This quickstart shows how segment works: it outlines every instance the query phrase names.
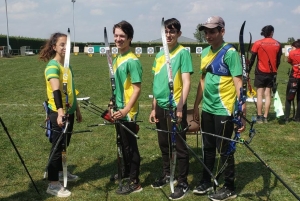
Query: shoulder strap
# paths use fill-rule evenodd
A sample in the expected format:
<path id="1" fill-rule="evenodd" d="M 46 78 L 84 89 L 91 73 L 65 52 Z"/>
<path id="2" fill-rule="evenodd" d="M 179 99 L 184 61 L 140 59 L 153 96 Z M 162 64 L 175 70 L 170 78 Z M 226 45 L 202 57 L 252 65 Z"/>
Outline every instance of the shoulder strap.
<path id="1" fill-rule="evenodd" d="M 231 74 L 227 65 L 224 61 L 224 57 L 226 53 L 229 49 L 233 47 L 236 48 L 231 44 L 226 44 L 226 45 L 222 47 L 222 49 L 218 52 L 216 56 L 210 65 L 206 68 L 206 72 L 209 72 L 215 75 L 224 76 L 231 76 Z"/>

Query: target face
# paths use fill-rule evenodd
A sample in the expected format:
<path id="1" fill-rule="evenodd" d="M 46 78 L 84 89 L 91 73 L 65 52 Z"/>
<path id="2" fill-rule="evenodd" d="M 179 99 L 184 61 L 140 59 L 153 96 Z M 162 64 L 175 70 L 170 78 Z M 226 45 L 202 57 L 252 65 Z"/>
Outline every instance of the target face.
<path id="1" fill-rule="evenodd" d="M 202 52 L 202 47 L 196 47 L 196 54 L 201 54 Z"/>
<path id="2" fill-rule="evenodd" d="M 118 48 L 116 47 L 112 47 L 112 53 L 114 54 L 118 54 Z"/>
<path id="3" fill-rule="evenodd" d="M 190 51 L 190 47 L 185 47 L 185 48 L 189 53 Z"/>
<path id="4" fill-rule="evenodd" d="M 138 54 L 142 54 L 142 48 L 140 47 L 136 47 L 135 49 L 135 53 Z"/>
<path id="5" fill-rule="evenodd" d="M 150 54 L 154 54 L 154 47 L 148 47 L 147 49 L 147 53 Z"/>
<path id="6" fill-rule="evenodd" d="M 292 48 L 291 45 L 285 45 L 284 50 L 285 48 L 285 56 L 288 57 L 289 56 L 289 52 L 290 52 Z"/>
<path id="7" fill-rule="evenodd" d="M 105 54 L 106 52 L 106 51 L 105 47 L 100 47 L 100 51 L 99 49 L 100 54 Z"/>
<path id="8" fill-rule="evenodd" d="M 89 54 L 93 54 L 94 52 L 94 47 L 88 47 L 88 50 L 87 50 Z"/>

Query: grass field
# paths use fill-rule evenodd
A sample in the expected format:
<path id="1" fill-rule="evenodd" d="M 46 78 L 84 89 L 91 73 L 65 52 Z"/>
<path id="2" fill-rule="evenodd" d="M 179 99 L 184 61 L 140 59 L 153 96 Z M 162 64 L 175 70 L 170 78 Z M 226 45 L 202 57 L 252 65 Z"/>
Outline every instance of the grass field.
<path id="1" fill-rule="evenodd" d="M 44 131 L 40 126 L 43 122 L 45 117 L 42 102 L 46 99 L 44 73 L 45 63 L 38 61 L 37 56 L 29 57 L 0 58 L 0 116 L 4 122 L 41 194 L 37 194 L 26 172 L 4 130 L 0 127 L 0 150 L 1 154 L 0 163 L 0 200 L 62 200 L 51 196 L 45 192 L 48 182 L 42 178 L 50 150 L 50 144 L 45 136 Z M 68 188 L 73 194 L 64 200 L 167 200 L 170 192 L 169 185 L 157 191 L 149 185 L 160 176 L 161 168 L 161 159 L 157 141 L 157 135 L 155 131 L 146 129 L 151 106 L 151 100 L 147 96 L 153 92 L 151 88 L 152 82 L 151 67 L 154 58 L 143 54 L 140 58 L 143 68 L 143 76 L 142 93 L 140 99 L 141 111 L 140 118 L 141 122 L 138 142 L 141 156 L 141 182 L 144 189 L 141 193 L 121 196 L 115 194 L 116 184 L 109 181 L 110 175 L 117 173 L 115 132 L 112 126 L 92 127 L 93 132 L 73 135 L 68 151 L 68 169 L 82 179 L 74 183 L 68 182 Z M 279 118 L 277 120 L 272 106 L 268 124 L 255 124 L 256 135 L 250 145 L 263 160 L 300 196 L 300 179 L 299 170 L 300 166 L 299 145 L 300 134 L 299 132 L 300 124 L 293 122 L 285 125 Z M 264 165 L 243 145 L 238 145 L 236 153 L 236 189 L 239 201 L 254 200 L 290 201 L 296 199 Z M 92 57 L 81 54 L 77 56 L 72 55 L 70 60 L 74 70 L 76 87 L 80 92 L 79 97 L 91 97 L 90 101 L 103 108 L 107 106 L 111 94 L 108 76 L 108 70 L 106 58 L 97 54 Z M 196 186 L 200 178 L 202 167 L 191 153 L 190 158 L 190 171 L 188 179 L 192 190 Z M 190 109 L 194 101 L 199 78 L 198 69 L 200 58 L 193 54 L 194 73 L 192 77 L 192 85 L 188 103 Z M 74 125 L 74 130 L 86 130 L 88 125 L 100 123 L 104 121 L 90 112 L 82 109 L 83 123 Z M 282 103 L 284 104 L 288 64 L 282 60 L 278 75 L 279 89 Z M 187 143 L 201 156 L 201 144 L 198 150 L 196 135 L 188 135 Z M 184 200 L 208 200 L 207 196 L 196 196 L 190 191 Z M 253 103 L 247 103 L 248 119 L 255 113 L 255 107 Z M 247 140 L 248 131 L 241 135 Z"/>

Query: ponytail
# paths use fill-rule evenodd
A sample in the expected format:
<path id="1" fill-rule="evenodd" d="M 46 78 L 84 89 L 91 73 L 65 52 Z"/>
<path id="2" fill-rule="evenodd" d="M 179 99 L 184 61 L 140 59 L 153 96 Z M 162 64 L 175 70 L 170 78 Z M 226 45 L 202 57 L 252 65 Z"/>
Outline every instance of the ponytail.
<path id="1" fill-rule="evenodd" d="M 273 31 L 274 33 L 274 27 L 272 25 L 268 25 L 264 27 L 263 27 L 261 31 L 261 35 L 265 37 L 270 37 L 272 33 Z"/>
<path id="2" fill-rule="evenodd" d="M 64 36 L 66 37 L 66 34 L 60 33 L 59 32 L 57 33 L 52 34 L 49 40 L 47 40 L 45 44 L 42 48 L 39 55 L 39 59 L 46 62 L 53 58 L 55 56 L 56 52 L 53 48 L 54 45 L 56 45 L 58 38 Z"/>

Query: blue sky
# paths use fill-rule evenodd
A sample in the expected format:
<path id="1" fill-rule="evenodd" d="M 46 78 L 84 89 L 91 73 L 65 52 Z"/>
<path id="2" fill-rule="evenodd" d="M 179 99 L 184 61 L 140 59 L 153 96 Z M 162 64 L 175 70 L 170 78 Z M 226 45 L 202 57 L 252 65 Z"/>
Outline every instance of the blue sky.
<path id="1" fill-rule="evenodd" d="M 193 34 L 195 32 L 197 24 L 205 22 L 209 16 L 218 15 L 222 17 L 225 21 L 225 41 L 230 42 L 237 42 L 240 28 L 244 20 L 246 20 L 245 33 L 245 41 L 249 40 L 248 32 L 252 32 L 253 40 L 261 39 L 260 32 L 263 26 L 271 24 L 275 27 L 275 31 L 274 38 L 281 42 L 286 42 L 289 37 L 300 38 L 300 0 L 263 1 L 249 0 L 217 0 L 211 1 L 197 0 L 121 0 L 77 0 L 74 4 L 75 42 L 103 42 L 103 29 L 107 26 L 109 37 L 109 41 L 112 41 L 112 26 L 122 20 L 126 20 L 133 25 L 135 32 L 133 42 L 140 41 L 146 42 L 160 38 L 160 25 L 162 16 L 166 19 L 174 17 L 178 19 L 182 25 L 182 35 L 194 39 Z M 7 0 L 9 31 L 9 36 L 22 36 L 47 39 L 53 32 L 66 32 L 68 27 L 71 27 L 72 42 L 74 38 L 73 15 L 73 4 L 71 0 Z M 0 34 L 7 34 L 6 23 L 5 0 L 0 0 Z"/>

